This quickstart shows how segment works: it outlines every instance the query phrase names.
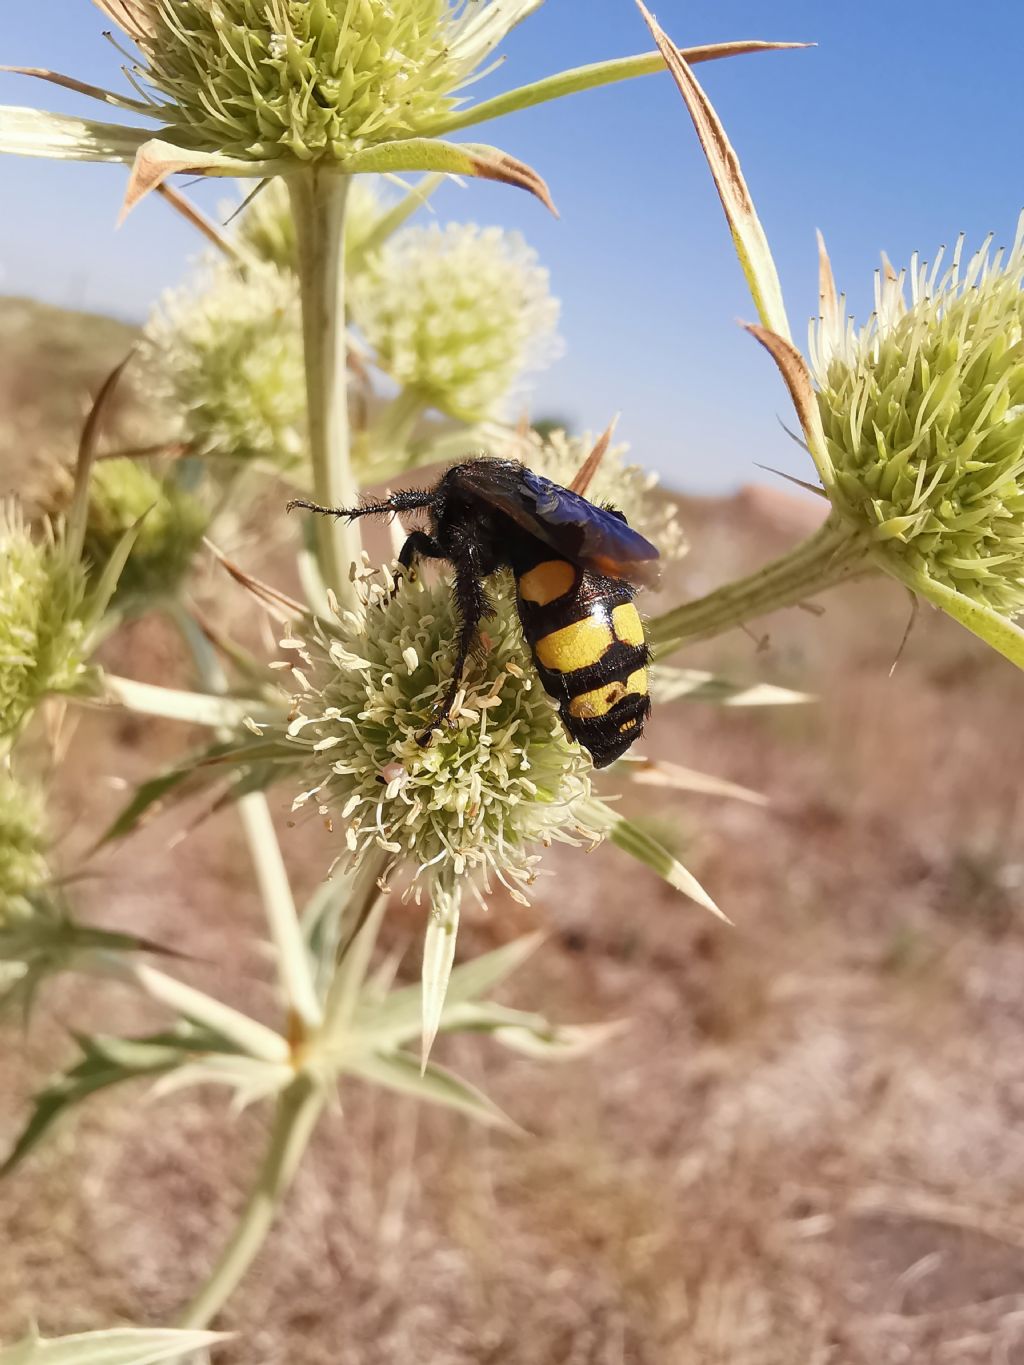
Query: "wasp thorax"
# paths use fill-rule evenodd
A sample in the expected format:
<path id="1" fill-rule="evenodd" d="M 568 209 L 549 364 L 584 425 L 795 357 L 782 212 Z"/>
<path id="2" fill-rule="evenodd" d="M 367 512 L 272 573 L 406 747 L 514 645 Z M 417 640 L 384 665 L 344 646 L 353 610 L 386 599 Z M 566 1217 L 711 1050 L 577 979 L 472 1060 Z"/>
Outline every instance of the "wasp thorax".
<path id="1" fill-rule="evenodd" d="M 492 596 L 496 612 L 484 622 L 479 648 L 467 668 L 449 723 L 438 727 L 431 745 L 422 746 L 422 734 L 450 681 L 457 621 L 447 585 L 403 582 L 394 596 L 388 571 L 364 574 L 358 582 L 366 607 L 365 622 L 348 613 L 297 640 L 282 640 L 285 658 L 300 680 L 286 737 L 301 761 L 304 789 L 294 805 L 343 819 L 346 860 L 353 865 L 374 848 L 383 851 L 393 869 L 408 869 L 414 889 L 443 892 L 465 884 L 480 894 L 500 882 L 518 899 L 525 899 L 542 847 L 555 839 L 572 843 L 595 837 L 585 827 L 581 805 L 590 794 L 589 761 L 565 736 L 554 705 L 536 679 L 515 613 L 509 581 L 496 582 Z"/>
<path id="2" fill-rule="evenodd" d="M 876 312 L 865 329 L 834 332 L 819 324 L 812 332 L 819 405 L 836 478 L 831 500 L 844 522 L 865 533 L 877 557 L 899 556 L 911 570 L 1011 616 L 1024 610 L 1024 298 L 1024 238 L 1020 229 L 1010 253 L 992 255 L 989 242 L 963 266 L 958 246 L 949 270 L 914 266 L 909 273 L 910 303 L 905 302 L 906 277 L 890 271 L 878 283 Z"/>

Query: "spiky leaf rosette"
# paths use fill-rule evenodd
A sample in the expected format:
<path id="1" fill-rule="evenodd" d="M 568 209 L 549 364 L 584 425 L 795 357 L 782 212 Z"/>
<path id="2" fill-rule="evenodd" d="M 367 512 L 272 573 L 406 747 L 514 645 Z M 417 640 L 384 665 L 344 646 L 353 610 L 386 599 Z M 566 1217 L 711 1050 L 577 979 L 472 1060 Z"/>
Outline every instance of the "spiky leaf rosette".
<path id="1" fill-rule="evenodd" d="M 514 21 L 539 4 L 471 0 L 319 0 L 315 3 L 291 3 L 287 0 L 99 0 L 133 37 L 145 60 L 143 76 L 161 99 L 157 115 L 181 145 L 221 151 L 242 160 L 267 161 L 285 154 L 307 161 L 322 158 L 341 159 L 367 146 L 413 137 L 437 123 L 454 108 L 454 94 Z"/>
<path id="2" fill-rule="evenodd" d="M 419 394 L 425 403 L 468 421 L 499 413 L 525 371 L 541 369 L 559 355 L 562 346 L 555 330 L 561 305 L 550 295 L 548 272 L 537 265 L 537 258 L 519 234 L 468 224 L 406 228 L 392 237 L 351 284 L 351 318 L 373 348 L 380 363 L 402 386 Z"/>
<path id="3" fill-rule="evenodd" d="M 35 536 L 31 533 L 19 508 L 12 502 L 0 503 L 0 742 L 14 736 L 46 693 L 73 691 L 84 673 L 86 575 L 84 567 L 67 553 L 62 537 L 45 524 Z"/>
<path id="4" fill-rule="evenodd" d="M 300 682 L 286 739 L 294 752 L 302 755 L 304 791 L 296 800 L 296 808 L 310 804 L 345 821 L 345 860 L 354 865 L 375 848 L 385 855 L 390 869 L 409 869 L 415 891 L 427 889 L 437 901 L 471 887 L 479 896 L 497 879 L 521 900 L 534 876 L 540 848 L 555 839 L 572 843 L 592 837 L 581 810 L 590 793 L 590 759 L 564 734 L 554 705 L 537 681 L 512 603 L 510 584 L 493 593 L 495 612 L 485 623 L 482 649 L 470 664 L 449 726 L 439 728 L 429 748 L 417 743 L 449 681 L 457 623 L 448 585 L 403 581 L 392 596 L 390 575 L 384 570 L 359 579 L 367 619 L 344 612 L 330 628 L 315 627 L 302 642 L 286 640 Z"/>
<path id="5" fill-rule="evenodd" d="M 991 254 L 991 237 L 963 268 L 959 242 L 949 269 L 940 275 L 941 254 L 931 270 L 913 261 L 909 272 L 910 304 L 905 301 L 906 274 L 897 275 L 888 265 L 876 288 L 876 311 L 863 331 L 835 318 L 812 327 L 811 347 L 820 411 L 836 481 L 829 494 L 842 521 L 865 534 L 883 565 L 898 560 L 911 576 L 948 588 L 1011 618 L 1024 610 L 1024 257 L 1024 217 L 1010 253 Z"/>
<path id="6" fill-rule="evenodd" d="M 153 357 L 152 372 L 157 395 L 180 415 L 186 437 L 198 454 L 246 461 L 259 460 L 284 468 L 297 463 L 305 449 L 305 383 L 299 298 L 294 278 L 267 263 L 255 262 L 241 271 L 229 262 L 208 264 L 192 284 L 166 294 L 146 329 Z"/>
<path id="7" fill-rule="evenodd" d="M 627 522 L 659 549 L 663 561 L 680 559 L 687 551 L 685 534 L 679 522 L 677 506 L 661 492 L 657 475 L 637 464 L 625 461 L 629 445 L 620 443 L 608 447 L 586 491 L 587 498 L 596 504 L 614 506 L 626 516 Z M 496 453 L 516 458 L 554 482 L 566 487 L 570 486 L 596 443 L 591 433 L 571 437 L 563 430 L 557 429 L 542 437 L 532 429 L 525 437 L 518 433 L 504 443 L 499 443 Z"/>

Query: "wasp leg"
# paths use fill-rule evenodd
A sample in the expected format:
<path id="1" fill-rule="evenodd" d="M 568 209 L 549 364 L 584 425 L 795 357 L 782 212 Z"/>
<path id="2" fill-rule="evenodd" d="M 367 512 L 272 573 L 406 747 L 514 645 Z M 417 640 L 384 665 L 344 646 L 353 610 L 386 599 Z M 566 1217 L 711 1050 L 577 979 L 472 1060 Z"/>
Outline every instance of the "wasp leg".
<path id="1" fill-rule="evenodd" d="M 484 589 L 477 555 L 467 549 L 463 558 L 456 562 L 453 594 L 461 623 L 451 681 L 443 697 L 435 708 L 430 726 L 419 735 L 417 741 L 420 747 L 427 747 L 431 742 L 434 729 L 448 720 L 460 688 L 465 667 L 476 640 L 480 622 L 493 611 Z"/>
<path id="2" fill-rule="evenodd" d="M 445 559 L 446 557 L 436 540 L 426 533 L 418 530 L 410 533 L 407 537 L 398 556 L 398 564 L 410 580 L 414 582 L 416 575 L 415 570 L 416 562 L 421 559 Z M 396 578 L 394 590 L 391 595 L 392 599 L 397 593 L 400 579 Z"/>

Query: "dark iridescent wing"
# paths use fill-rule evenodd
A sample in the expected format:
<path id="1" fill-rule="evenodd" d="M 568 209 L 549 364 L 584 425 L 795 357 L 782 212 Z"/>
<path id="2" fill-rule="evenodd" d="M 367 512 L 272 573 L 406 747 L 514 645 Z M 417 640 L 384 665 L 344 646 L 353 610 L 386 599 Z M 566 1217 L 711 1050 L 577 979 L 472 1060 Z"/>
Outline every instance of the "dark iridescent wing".
<path id="1" fill-rule="evenodd" d="M 462 465 L 458 472 L 458 483 L 477 497 L 504 512 L 519 525 L 574 562 L 602 574 L 648 586 L 656 584 L 659 550 L 617 515 L 513 461 L 481 460 Z"/>

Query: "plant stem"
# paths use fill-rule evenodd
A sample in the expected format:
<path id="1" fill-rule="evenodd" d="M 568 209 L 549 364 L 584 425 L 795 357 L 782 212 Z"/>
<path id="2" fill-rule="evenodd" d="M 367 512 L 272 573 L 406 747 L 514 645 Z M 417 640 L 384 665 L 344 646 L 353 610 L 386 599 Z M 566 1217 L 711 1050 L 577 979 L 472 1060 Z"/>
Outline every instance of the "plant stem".
<path id="1" fill-rule="evenodd" d="M 268 929 L 275 948 L 275 958 L 279 980 L 289 1006 L 306 1026 L 315 1027 L 320 1024 L 321 1014 L 309 953 L 296 909 L 287 872 L 265 795 L 261 792 L 249 792 L 236 802 L 259 887 Z M 223 695 L 227 689 L 227 681 L 215 652 L 196 622 L 179 603 L 171 603 L 169 610 L 190 649 L 203 687 L 212 695 Z M 223 736 L 230 736 L 230 731 L 217 730 Z"/>
<path id="2" fill-rule="evenodd" d="M 726 585 L 705 596 L 655 618 L 649 625 L 649 636 L 655 656 L 662 660 L 682 644 L 713 637 L 755 618 L 799 602 L 848 579 L 873 571 L 866 546 L 856 535 L 830 518 L 820 529 L 794 549 L 749 576 Z"/>
<path id="3" fill-rule="evenodd" d="M 344 228 L 348 178 L 312 168 L 288 179 L 298 247 L 298 267 L 302 307 L 309 432 L 314 499 L 327 507 L 354 507 L 358 501 L 358 487 L 352 475 L 349 451 L 349 425 L 347 387 L 344 247 Z M 360 541 L 356 529 L 343 518 L 317 517 L 316 536 L 322 576 L 344 607 L 356 608 L 356 598 L 349 576 L 349 566 L 359 560 Z"/>
<path id="4" fill-rule="evenodd" d="M 198 1329 L 210 1323 L 237 1287 L 262 1247 L 297 1171 L 324 1107 L 326 1093 L 321 1083 L 310 1075 L 300 1074 L 279 1097 L 272 1128 L 270 1143 L 262 1167 L 235 1229 L 206 1283 L 180 1315 L 176 1325 L 184 1329 Z"/>

